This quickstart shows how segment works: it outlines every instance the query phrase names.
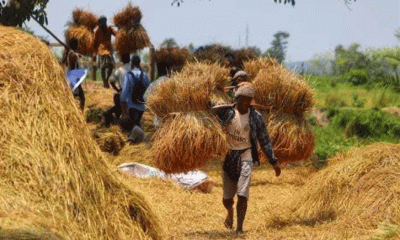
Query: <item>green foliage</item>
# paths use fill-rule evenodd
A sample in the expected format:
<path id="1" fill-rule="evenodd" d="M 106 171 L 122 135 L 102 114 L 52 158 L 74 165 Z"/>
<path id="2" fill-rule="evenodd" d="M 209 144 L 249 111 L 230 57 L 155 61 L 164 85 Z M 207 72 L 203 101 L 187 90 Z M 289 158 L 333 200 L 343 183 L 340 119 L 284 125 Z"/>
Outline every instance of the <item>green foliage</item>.
<path id="1" fill-rule="evenodd" d="M 357 93 L 353 93 L 352 96 L 353 100 L 352 105 L 352 107 L 359 108 L 363 108 L 365 104 L 366 99 L 365 101 L 365 99 L 361 99 L 359 98 L 359 94 Z"/>
<path id="2" fill-rule="evenodd" d="M 350 69 L 344 76 L 346 80 L 356 86 L 358 85 L 365 84 L 367 83 L 368 79 L 368 74 L 367 69 Z"/>
<path id="3" fill-rule="evenodd" d="M 7 26 L 17 26 L 21 27 L 25 21 L 29 21 L 32 17 L 36 18 L 41 25 L 47 25 L 48 23 L 47 15 L 44 10 L 49 0 L 15 0 L 6 2 L 3 0 L 0 3 L 0 23 Z"/>
<path id="4" fill-rule="evenodd" d="M 289 33 L 280 31 L 274 34 L 274 39 L 271 43 L 272 46 L 266 51 L 265 55 L 276 59 L 279 63 L 282 63 L 284 61 L 286 52 L 285 54 L 288 42 L 285 40 L 290 37 Z"/>
<path id="5" fill-rule="evenodd" d="M 167 38 L 161 43 L 161 47 L 177 47 L 178 45 L 174 38 Z"/>
<path id="6" fill-rule="evenodd" d="M 344 107 L 348 106 L 346 102 L 339 96 L 336 94 L 332 93 L 332 94 L 326 96 L 325 101 L 325 106 L 334 107 Z"/>

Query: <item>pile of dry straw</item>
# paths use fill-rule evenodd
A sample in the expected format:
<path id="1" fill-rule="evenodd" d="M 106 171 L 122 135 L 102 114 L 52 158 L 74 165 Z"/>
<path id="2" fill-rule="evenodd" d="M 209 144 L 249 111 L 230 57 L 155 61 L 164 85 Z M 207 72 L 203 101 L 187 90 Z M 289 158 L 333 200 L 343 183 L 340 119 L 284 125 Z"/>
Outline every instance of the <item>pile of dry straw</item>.
<path id="1" fill-rule="evenodd" d="M 328 165 L 324 170 L 320 171 L 305 185 L 303 190 L 299 195 L 294 197 L 294 203 L 295 215 L 301 218 L 310 218 L 314 216 L 318 216 L 320 212 L 330 212 L 332 216 L 335 216 L 335 225 L 350 232 L 354 229 L 359 233 L 356 235 L 362 239 L 373 239 L 369 237 L 361 237 L 359 232 L 363 232 L 367 235 L 371 236 L 373 231 L 383 226 L 396 226 L 400 226 L 400 145 L 385 143 L 376 143 L 365 147 L 338 154 L 328 160 Z M 397 237 L 399 237 L 398 227 L 397 228 Z"/>
<path id="2" fill-rule="evenodd" d="M 165 46 L 167 47 L 162 47 L 155 51 L 154 56 L 154 61 L 156 62 L 158 70 L 165 69 L 169 72 L 174 71 L 180 71 L 187 60 L 188 56 L 189 56 L 189 52 L 187 48 L 183 48 L 172 46 Z"/>
<path id="3" fill-rule="evenodd" d="M 69 26 L 65 33 L 65 38 L 68 45 L 70 39 L 75 38 L 78 40 L 78 47 L 77 52 L 84 55 L 92 55 L 94 52 L 93 44 L 94 38 L 94 30 L 97 25 L 98 17 L 94 13 L 84 10 L 80 8 L 75 8 L 72 13 L 72 20 L 68 24 Z"/>
<path id="4" fill-rule="evenodd" d="M 156 166 L 167 173 L 185 172 L 197 169 L 203 166 L 209 160 L 211 156 L 220 154 L 227 150 L 226 138 L 216 118 L 210 112 L 210 106 L 213 93 L 217 92 L 227 84 L 228 74 L 228 70 L 216 64 L 194 63 L 189 63 L 183 67 L 181 72 L 172 74 L 170 78 L 162 81 L 153 86 L 151 91 L 147 100 L 148 107 L 152 112 L 163 120 L 164 124 L 155 132 L 153 147 L 154 157 Z"/>
<path id="5" fill-rule="evenodd" d="M 113 126 L 109 128 L 97 128 L 92 131 L 92 135 L 102 151 L 110 153 L 114 155 L 118 155 L 120 151 L 124 148 L 125 144 L 125 139 L 126 137 L 121 133 L 120 128 L 119 126 Z"/>
<path id="6" fill-rule="evenodd" d="M 311 157 L 314 147 L 314 135 L 304 115 L 311 108 L 312 104 L 313 91 L 302 77 L 291 72 L 278 63 L 276 60 L 269 58 L 259 58 L 244 63 L 244 70 L 248 73 L 250 80 L 254 85 L 256 89 L 255 99 L 256 103 L 266 106 L 271 110 L 263 112 L 265 121 L 275 153 L 280 163 L 284 163 L 303 160 Z M 260 153 L 260 159 L 262 163 L 268 161 L 264 154 Z"/>
<path id="7" fill-rule="evenodd" d="M 140 22 L 142 17 L 142 14 L 138 6 L 135 6 L 130 2 L 124 9 L 114 15 L 113 20 L 114 24 L 118 27 L 118 32 L 116 36 L 115 48 L 120 56 L 125 53 L 135 53 L 140 50 L 151 45 L 150 39 L 146 31 Z"/>
<path id="8" fill-rule="evenodd" d="M 0 173 L 2 181 L 0 183 L 0 238 L 15 239 L 32 236 L 37 239 L 161 239 L 161 231 L 158 221 L 142 196 L 138 194 L 125 184 L 118 173 L 111 169 L 96 143 L 92 139 L 83 118 L 65 81 L 65 74 L 48 48 L 38 40 L 30 35 L 10 27 L 0 27 L 0 111 L 1 124 L 0 133 Z"/>

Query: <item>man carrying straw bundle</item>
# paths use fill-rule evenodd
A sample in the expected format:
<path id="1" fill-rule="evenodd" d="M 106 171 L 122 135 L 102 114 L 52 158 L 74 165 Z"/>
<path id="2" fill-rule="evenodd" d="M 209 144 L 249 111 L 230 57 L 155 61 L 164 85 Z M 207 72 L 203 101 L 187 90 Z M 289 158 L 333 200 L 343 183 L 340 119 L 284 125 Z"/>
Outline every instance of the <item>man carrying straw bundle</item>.
<path id="1" fill-rule="evenodd" d="M 255 88 L 250 82 L 244 82 L 239 84 L 237 91 L 235 93 L 236 104 L 228 106 L 215 106 L 214 109 L 222 124 L 226 130 L 230 148 L 224 160 L 222 173 L 223 181 L 223 204 L 228 212 L 224 224 L 229 229 L 233 229 L 233 206 L 235 193 L 238 197 L 238 202 L 236 206 L 237 214 L 237 223 L 236 234 L 243 234 L 243 224 L 247 209 L 247 204 L 251 182 L 251 175 L 255 161 L 258 162 L 258 158 L 256 142 L 258 141 L 262 150 L 268 157 L 277 177 L 281 174 L 281 170 L 278 164 L 278 160 L 275 156 L 262 115 L 251 106 L 251 102 L 255 94 Z"/>
<path id="2" fill-rule="evenodd" d="M 116 34 L 115 30 L 111 26 L 107 26 L 107 19 L 105 16 L 101 16 L 98 20 L 98 27 L 95 31 L 94 38 L 94 49 L 98 56 L 98 65 L 101 70 L 101 74 L 105 89 L 110 87 L 108 81 L 112 73 L 112 71 L 115 65 L 115 62 L 113 57 L 113 53 L 111 41 L 111 36 Z M 106 76 L 106 68 L 108 71 Z"/>

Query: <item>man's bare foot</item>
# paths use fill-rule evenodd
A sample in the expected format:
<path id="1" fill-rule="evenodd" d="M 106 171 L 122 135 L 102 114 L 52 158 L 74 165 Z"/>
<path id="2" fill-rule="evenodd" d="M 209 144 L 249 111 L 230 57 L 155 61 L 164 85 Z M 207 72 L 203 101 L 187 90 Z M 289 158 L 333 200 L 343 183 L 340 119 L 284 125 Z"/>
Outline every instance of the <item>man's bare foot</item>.
<path id="1" fill-rule="evenodd" d="M 235 233 L 237 234 L 235 235 L 239 235 L 239 236 L 244 234 L 243 229 L 237 229 Z"/>
<path id="2" fill-rule="evenodd" d="M 227 217 L 226 218 L 224 222 L 225 227 L 228 229 L 233 229 L 233 208 L 232 211 L 228 211 Z"/>

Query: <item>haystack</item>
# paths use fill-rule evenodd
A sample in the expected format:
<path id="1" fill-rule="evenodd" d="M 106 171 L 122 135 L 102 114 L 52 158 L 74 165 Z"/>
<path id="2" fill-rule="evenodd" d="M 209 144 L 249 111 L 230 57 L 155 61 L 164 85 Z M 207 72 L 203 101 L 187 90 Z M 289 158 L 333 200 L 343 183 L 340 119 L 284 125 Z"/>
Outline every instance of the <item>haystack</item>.
<path id="1" fill-rule="evenodd" d="M 335 225 L 339 226 L 343 229 L 355 228 L 370 233 L 382 224 L 395 225 L 400 226 L 400 145 L 385 143 L 374 143 L 374 144 L 345 152 L 340 153 L 328 159 L 328 166 L 316 174 L 305 186 L 303 190 L 298 196 L 294 196 L 295 202 L 296 215 L 306 218 L 310 216 L 314 216 L 321 212 L 332 212 L 336 216 Z"/>
<path id="2" fill-rule="evenodd" d="M 304 114 L 312 107 L 313 92 L 311 88 L 303 78 L 294 74 L 282 66 L 280 65 L 273 65 L 269 67 L 261 69 L 253 81 L 253 83 L 256 89 L 255 100 L 257 103 L 262 105 L 272 107 L 274 111 L 281 112 L 287 114 L 292 114 L 300 118 L 304 116 Z"/>
<path id="3" fill-rule="evenodd" d="M 1 125 L 0 132 L 0 174 L 2 178 L 0 185 L 0 200 L 2 207 L 0 215 L 1 233 L 6 229 L 16 232 L 33 229 L 39 225 L 43 228 L 53 230 L 56 234 L 68 239 L 161 239 L 161 231 L 157 219 L 143 197 L 126 185 L 119 174 L 111 169 L 96 143 L 91 138 L 90 133 L 69 89 L 65 81 L 65 74 L 55 58 L 46 45 L 30 35 L 10 27 L 0 27 L 0 110 Z M 26 225 L 8 224 L 8 216 L 16 216 L 28 219 Z"/>
<path id="4" fill-rule="evenodd" d="M 68 45 L 70 39 L 75 38 L 78 40 L 78 47 L 77 52 L 84 55 L 92 55 L 94 51 L 93 46 L 94 34 L 94 30 L 98 23 L 98 17 L 94 13 L 85 10 L 81 8 L 75 8 L 72 13 L 72 20 L 66 24 L 69 26 L 65 33 L 65 38 Z"/>
<path id="5" fill-rule="evenodd" d="M 155 61 L 160 72 L 160 68 L 166 68 L 168 72 L 169 71 L 173 69 L 173 70 L 177 71 L 181 70 L 187 59 L 189 55 L 189 52 L 187 48 L 173 47 L 162 47 L 155 51 L 154 58 L 154 62 Z"/>
<path id="6" fill-rule="evenodd" d="M 99 146 L 102 151 L 110 153 L 114 155 L 118 155 L 121 150 L 125 145 L 126 136 L 123 135 L 121 131 L 119 126 L 113 126 L 109 128 L 98 128 L 93 131 L 92 134 L 93 137 Z"/>
<path id="7" fill-rule="evenodd" d="M 160 129 L 156 132 L 152 150 L 155 153 L 154 160 L 157 167 L 167 173 L 180 173 L 198 169 L 204 166 L 205 164 L 212 156 L 224 153 L 227 148 L 227 144 L 225 135 L 219 123 L 215 117 L 210 115 L 206 112 L 191 112 L 187 113 L 178 113 L 172 118 L 167 120 Z"/>
<path id="8" fill-rule="evenodd" d="M 274 153 L 278 159 L 280 164 L 308 159 L 312 156 L 315 144 L 315 137 L 313 132 L 306 119 L 302 118 L 297 118 L 291 115 L 283 114 L 264 114 L 264 117 L 271 142 L 273 146 Z M 268 163 L 269 159 L 265 155 L 260 148 L 258 149 L 260 160 L 260 162 Z"/>
<path id="9" fill-rule="evenodd" d="M 244 70 L 247 74 L 250 81 L 252 82 L 258 74 L 262 69 L 268 69 L 274 66 L 278 66 L 280 64 L 273 58 L 269 58 L 261 57 L 259 58 L 247 61 L 244 62 Z"/>
<path id="10" fill-rule="evenodd" d="M 140 23 L 142 16 L 142 14 L 138 6 L 134 6 L 130 2 L 125 8 L 114 15 L 113 19 L 114 23 L 118 28 L 118 32 L 116 36 L 115 47 L 117 51 L 120 56 L 125 53 L 135 53 L 140 50 L 146 47 L 150 47 L 151 45 L 150 39 L 144 27 Z"/>

